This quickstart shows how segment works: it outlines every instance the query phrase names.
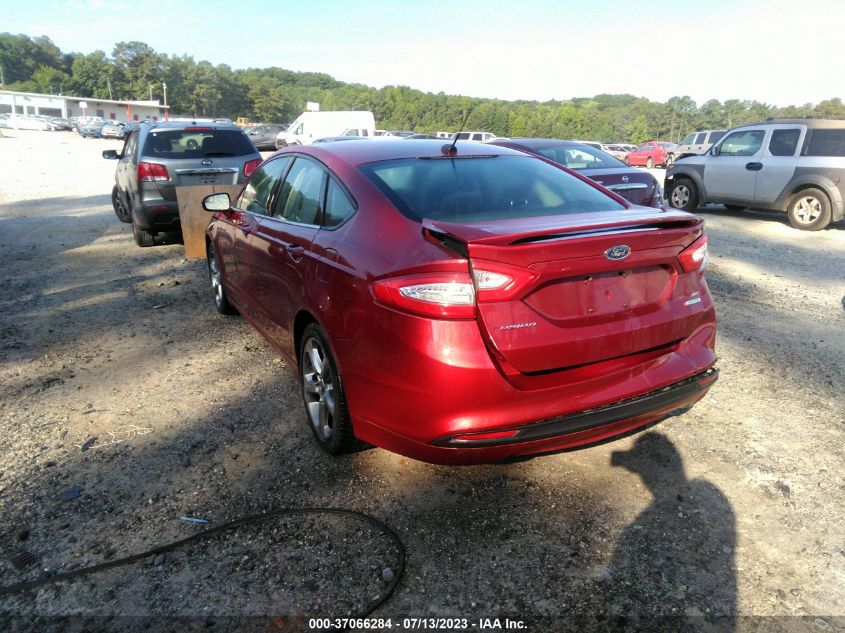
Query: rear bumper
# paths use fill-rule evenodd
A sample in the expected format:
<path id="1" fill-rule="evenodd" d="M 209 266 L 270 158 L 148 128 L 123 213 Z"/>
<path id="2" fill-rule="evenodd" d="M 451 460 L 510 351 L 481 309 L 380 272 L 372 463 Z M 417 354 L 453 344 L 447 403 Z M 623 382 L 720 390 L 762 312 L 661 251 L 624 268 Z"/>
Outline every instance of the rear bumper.
<path id="1" fill-rule="evenodd" d="M 151 232 L 180 230 L 181 226 L 177 201 L 163 198 L 154 183 L 140 183 L 140 198 L 132 207 L 134 219 L 140 228 Z"/>
<path id="2" fill-rule="evenodd" d="M 505 437 L 490 437 L 490 432 L 477 433 L 484 439 L 471 439 L 473 434 L 445 437 L 430 443 L 420 443 L 368 423 L 356 431 L 362 439 L 416 459 L 432 463 L 456 465 L 518 461 L 541 455 L 585 448 L 617 439 L 642 430 L 666 419 L 684 413 L 705 395 L 718 377 L 718 369 L 711 368 L 695 376 L 641 396 L 594 409 L 508 428 L 500 429 L 501 433 L 514 433 Z"/>

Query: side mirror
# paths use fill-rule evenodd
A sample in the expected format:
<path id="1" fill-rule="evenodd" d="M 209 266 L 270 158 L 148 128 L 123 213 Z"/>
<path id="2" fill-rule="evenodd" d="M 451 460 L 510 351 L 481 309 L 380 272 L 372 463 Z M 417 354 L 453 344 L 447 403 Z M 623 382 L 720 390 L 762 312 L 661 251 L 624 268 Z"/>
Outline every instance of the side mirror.
<path id="1" fill-rule="evenodd" d="M 104 150 L 102 153 L 103 158 L 108 159 L 118 159 L 122 158 L 122 155 L 118 154 L 117 150 Z"/>
<path id="2" fill-rule="evenodd" d="M 712 146 L 709 152 L 711 156 L 717 156 L 720 154 L 720 150 L 719 146 Z"/>
<path id="3" fill-rule="evenodd" d="M 231 206 L 229 195 L 226 193 L 217 193 L 206 196 L 203 200 L 202 205 L 204 210 L 210 212 L 226 211 L 230 210 Z"/>

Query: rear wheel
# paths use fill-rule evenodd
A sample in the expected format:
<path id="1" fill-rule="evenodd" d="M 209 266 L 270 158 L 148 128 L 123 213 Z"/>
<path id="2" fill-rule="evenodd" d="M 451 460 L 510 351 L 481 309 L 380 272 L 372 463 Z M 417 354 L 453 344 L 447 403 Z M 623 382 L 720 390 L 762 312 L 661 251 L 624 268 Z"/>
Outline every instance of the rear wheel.
<path id="1" fill-rule="evenodd" d="M 646 162 L 646 166 L 648 169 L 652 169 L 654 166 L 654 162 L 652 158 L 650 157 L 649 156 Z"/>
<path id="2" fill-rule="evenodd" d="M 149 247 L 154 245 L 155 241 L 155 235 L 154 233 L 140 228 L 134 218 L 131 219 L 133 231 L 133 236 L 136 244 L 141 247 Z"/>
<path id="3" fill-rule="evenodd" d="M 787 213 L 790 224 L 797 229 L 814 231 L 824 229 L 831 222 L 831 206 L 829 200 L 824 192 L 815 188 L 808 188 L 794 194 L 790 199 Z"/>
<path id="4" fill-rule="evenodd" d="M 354 446 L 355 440 L 349 415 L 342 382 L 325 336 L 318 324 L 310 323 L 304 330 L 300 346 L 300 375 L 304 405 L 311 429 L 319 445 L 329 454 L 338 455 L 348 451 Z"/>
<path id="5" fill-rule="evenodd" d="M 218 312 L 225 315 L 234 315 L 238 312 L 229 302 L 227 296 L 222 280 L 222 276 L 213 245 L 209 243 L 207 246 L 207 259 L 213 302 Z"/>
<path id="6" fill-rule="evenodd" d="M 119 188 L 115 185 L 112 192 L 112 202 L 115 213 L 117 217 L 121 222 L 128 223 L 132 222 L 131 212 L 122 199 Z"/>
<path id="7" fill-rule="evenodd" d="M 689 178 L 681 178 L 675 180 L 670 186 L 667 192 L 667 197 L 672 207 L 686 211 L 691 211 L 698 207 L 698 193 L 695 185 Z"/>

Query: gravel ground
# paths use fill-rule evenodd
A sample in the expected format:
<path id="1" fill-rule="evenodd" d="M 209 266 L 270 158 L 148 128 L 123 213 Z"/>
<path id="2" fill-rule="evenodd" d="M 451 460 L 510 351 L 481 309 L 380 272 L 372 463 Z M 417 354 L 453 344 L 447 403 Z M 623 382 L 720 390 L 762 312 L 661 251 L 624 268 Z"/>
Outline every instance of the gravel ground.
<path id="1" fill-rule="evenodd" d="M 62 133 L 7 131 L 0 141 L 0 580 L 4 585 L 119 557 L 195 533 L 205 526 L 180 520 L 185 515 L 216 523 L 274 508 L 324 506 L 354 509 L 382 519 L 400 535 L 408 551 L 407 570 L 394 596 L 372 616 L 382 618 L 433 616 L 466 618 L 469 630 L 481 630 L 485 617 L 521 619 L 531 631 L 632 628 L 730 630 L 836 630 L 845 627 L 845 481 L 843 474 L 845 275 L 845 224 L 811 234 L 790 229 L 783 214 L 703 208 L 711 243 L 710 285 L 718 307 L 721 379 L 695 409 L 636 436 L 599 447 L 510 465 L 453 468 L 423 464 L 375 448 L 334 459 L 318 450 L 306 425 L 295 379 L 259 336 L 241 319 L 219 317 L 211 307 L 204 262 L 186 261 L 178 242 L 141 250 L 133 244 L 130 227 L 117 221 L 109 205 L 114 163 L 99 158 L 100 151 L 119 144 Z M 249 527 L 95 576 L 0 599 L 0 630 L 79 630 L 127 628 L 309 630 L 307 617 L 355 614 L 384 591 L 399 555 L 391 541 L 370 526 L 339 517 L 299 517 Z M 10 560 L 23 549 L 38 560 L 20 570 Z"/>

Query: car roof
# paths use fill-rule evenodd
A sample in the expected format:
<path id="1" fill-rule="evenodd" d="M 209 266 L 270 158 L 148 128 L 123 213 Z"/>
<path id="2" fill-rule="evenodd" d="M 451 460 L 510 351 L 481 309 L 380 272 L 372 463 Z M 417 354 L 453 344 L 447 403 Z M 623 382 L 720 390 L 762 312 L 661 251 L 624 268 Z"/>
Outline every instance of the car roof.
<path id="1" fill-rule="evenodd" d="M 412 143 L 375 142 L 371 140 L 360 140 L 295 147 L 280 150 L 284 153 L 291 152 L 307 153 L 322 159 L 336 158 L 351 165 L 357 165 L 385 160 L 393 160 L 415 158 L 435 158 L 444 156 L 443 148 L 451 146 L 447 139 L 419 139 Z M 458 141 L 456 145 L 457 152 L 456 157 L 477 156 L 524 155 L 512 149 L 485 144 Z"/>
<path id="2" fill-rule="evenodd" d="M 806 117 L 804 118 L 772 118 L 759 122 L 745 124 L 732 129 L 737 129 L 755 126 L 761 126 L 774 124 L 799 125 L 805 125 L 810 128 L 835 129 L 840 129 L 845 128 L 845 119 L 833 119 Z"/>
<path id="3" fill-rule="evenodd" d="M 241 128 L 233 124 L 226 123 L 182 121 L 175 122 L 169 121 L 154 121 L 144 120 L 141 124 L 149 127 L 149 131 L 162 129 L 177 130 L 188 128 L 201 128 L 219 130 L 237 130 L 242 131 Z"/>
<path id="4" fill-rule="evenodd" d="M 570 146 L 577 147 L 584 144 L 576 141 L 559 139 L 545 138 L 517 138 L 507 139 L 498 139 L 490 142 L 489 145 L 512 147 L 518 146 L 533 150 L 557 147 L 566 147 Z"/>

